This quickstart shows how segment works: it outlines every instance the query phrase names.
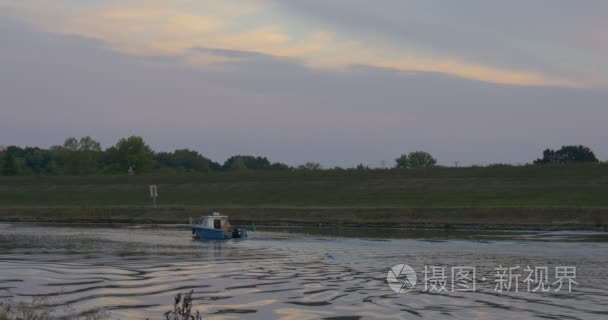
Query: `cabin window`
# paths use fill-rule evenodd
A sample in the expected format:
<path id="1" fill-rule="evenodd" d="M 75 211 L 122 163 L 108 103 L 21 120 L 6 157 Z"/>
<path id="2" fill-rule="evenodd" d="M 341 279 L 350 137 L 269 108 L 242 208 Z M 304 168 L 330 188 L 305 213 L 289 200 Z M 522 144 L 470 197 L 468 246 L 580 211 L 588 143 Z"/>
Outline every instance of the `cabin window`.
<path id="1" fill-rule="evenodd" d="M 221 229 L 221 219 L 214 219 L 214 229 Z"/>

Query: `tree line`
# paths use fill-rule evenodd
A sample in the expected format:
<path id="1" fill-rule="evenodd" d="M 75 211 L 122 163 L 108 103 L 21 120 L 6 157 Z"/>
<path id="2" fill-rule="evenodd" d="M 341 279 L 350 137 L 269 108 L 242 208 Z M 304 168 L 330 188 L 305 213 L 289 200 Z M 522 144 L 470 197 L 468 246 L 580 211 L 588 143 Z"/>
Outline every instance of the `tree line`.
<path id="1" fill-rule="evenodd" d="M 283 171 L 290 170 L 322 170 L 320 163 L 310 162 L 294 167 L 278 162 L 271 162 L 265 157 L 246 155 L 235 155 L 220 164 L 190 149 L 178 149 L 172 152 L 154 152 L 141 136 L 133 136 L 122 138 L 114 145 L 102 150 L 100 143 L 88 135 L 80 138 L 68 137 L 63 144 L 44 149 L 36 147 L 25 147 L 11 146 L 0 148 L 0 174 L 5 176 L 24 175 L 76 175 L 142 173 L 217 172 L 251 170 Z M 542 157 L 532 163 L 539 165 L 546 164 L 586 162 L 599 162 L 594 153 L 588 147 L 580 146 L 565 146 L 557 150 L 545 149 Z M 428 152 L 417 151 L 401 155 L 396 159 L 394 168 L 409 169 L 432 167 L 437 165 L 437 160 Z M 363 170 L 370 168 L 360 163 L 354 170 Z"/>
<path id="2" fill-rule="evenodd" d="M 15 175 L 80 175 L 103 174 L 119 174 L 131 171 L 135 173 L 164 172 L 170 173 L 185 172 L 212 172 L 246 170 L 288 170 L 292 168 L 282 163 L 272 163 L 265 157 L 242 155 L 232 156 L 222 164 L 215 162 L 193 150 L 187 149 L 178 149 L 172 152 L 154 152 L 141 136 L 132 136 L 120 139 L 116 144 L 104 150 L 99 143 L 91 137 L 87 136 L 79 139 L 72 137 L 67 138 L 62 145 L 53 146 L 49 148 L 8 146 L 0 149 L 0 174 L 8 176 Z"/>

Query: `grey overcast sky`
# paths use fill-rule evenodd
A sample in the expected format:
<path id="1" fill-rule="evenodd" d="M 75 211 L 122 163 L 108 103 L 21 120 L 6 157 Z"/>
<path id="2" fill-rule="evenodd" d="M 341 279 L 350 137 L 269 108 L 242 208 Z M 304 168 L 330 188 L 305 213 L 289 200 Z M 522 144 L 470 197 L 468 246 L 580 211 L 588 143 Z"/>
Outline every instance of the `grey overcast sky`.
<path id="1" fill-rule="evenodd" d="M 0 145 L 52 146 L 68 136 L 92 135 L 106 147 L 127 135 L 141 135 L 156 150 L 191 148 L 219 162 L 234 154 L 261 155 L 293 165 L 315 160 L 326 166 L 379 165 L 384 160 L 389 166 L 400 153 L 418 150 L 430 151 L 443 164 L 525 163 L 539 157 L 544 148 L 572 144 L 588 144 L 602 160 L 608 160 L 608 62 L 608 1 L 600 0 L 459 0 L 305 0 L 196 0 L 0 0 Z"/>

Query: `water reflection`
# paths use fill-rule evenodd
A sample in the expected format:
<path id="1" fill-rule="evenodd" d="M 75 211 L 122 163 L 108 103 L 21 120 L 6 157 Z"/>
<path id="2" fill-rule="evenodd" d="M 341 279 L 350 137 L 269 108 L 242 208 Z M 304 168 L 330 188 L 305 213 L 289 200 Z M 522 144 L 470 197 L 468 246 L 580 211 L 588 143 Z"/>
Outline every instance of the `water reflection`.
<path id="1" fill-rule="evenodd" d="M 196 307 L 209 319 L 336 319 L 378 318 L 395 319 L 425 318 L 440 319 L 516 319 L 538 317 L 548 318 L 605 319 L 608 300 L 607 274 L 608 246 L 606 234 L 583 232 L 520 232 L 353 229 L 259 228 L 249 240 L 211 241 L 193 241 L 185 226 L 136 226 L 0 224 L 0 295 L 22 299 L 36 296 L 48 298 L 51 305 L 58 306 L 69 304 L 77 312 L 98 309 L 110 311 L 113 316 L 121 318 L 156 318 L 171 307 L 173 293 L 193 289 Z M 478 293 L 432 294 L 416 291 L 401 295 L 393 293 L 386 285 L 386 272 L 392 265 L 406 263 L 420 271 L 427 265 L 474 265 L 480 272 L 491 276 L 498 265 L 577 265 L 580 285 L 570 294 L 513 293 L 497 295 L 492 290 L 492 280 L 480 281 Z"/>

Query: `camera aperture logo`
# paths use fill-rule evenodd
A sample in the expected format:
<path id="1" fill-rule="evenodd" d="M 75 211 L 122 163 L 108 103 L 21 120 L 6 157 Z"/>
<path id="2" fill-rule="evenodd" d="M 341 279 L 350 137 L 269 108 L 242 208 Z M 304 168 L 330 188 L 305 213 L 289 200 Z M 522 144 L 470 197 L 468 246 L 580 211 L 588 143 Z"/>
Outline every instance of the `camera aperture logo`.
<path id="1" fill-rule="evenodd" d="M 554 266 L 553 278 L 549 275 L 551 270 L 549 266 L 525 266 L 504 267 L 500 265 L 494 269 L 493 279 L 483 276 L 479 278 L 485 286 L 481 289 L 490 289 L 493 285 L 494 293 L 515 292 L 525 291 L 532 293 L 544 293 L 551 292 L 555 293 L 563 291 L 572 292 L 573 286 L 578 286 L 576 266 L 568 265 Z M 424 277 L 421 277 L 422 292 L 433 293 L 462 292 L 478 292 L 476 266 L 455 266 L 451 267 L 438 265 L 425 265 L 423 273 Z M 413 268 L 405 264 L 399 264 L 394 266 L 388 271 L 386 280 L 390 289 L 397 293 L 406 293 L 412 291 L 417 283 L 417 274 Z"/>
<path id="2" fill-rule="evenodd" d="M 416 273 L 414 269 L 408 265 L 404 264 L 394 265 L 388 272 L 387 275 L 387 282 L 389 286 L 394 292 L 399 293 L 405 293 L 413 290 L 417 282 L 417 277 Z"/>

